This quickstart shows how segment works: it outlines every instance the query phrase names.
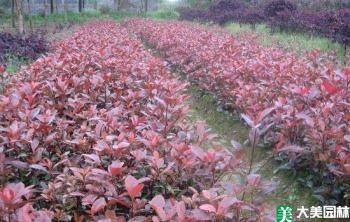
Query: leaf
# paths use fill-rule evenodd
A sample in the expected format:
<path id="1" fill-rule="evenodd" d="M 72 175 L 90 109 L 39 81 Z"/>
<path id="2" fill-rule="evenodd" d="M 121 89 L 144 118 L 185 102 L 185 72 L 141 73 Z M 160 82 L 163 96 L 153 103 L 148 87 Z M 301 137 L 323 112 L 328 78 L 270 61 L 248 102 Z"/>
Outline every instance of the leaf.
<path id="1" fill-rule="evenodd" d="M 38 164 L 32 164 L 28 166 L 31 167 L 29 168 L 41 170 L 47 173 L 48 173 L 47 169 L 43 166 Z"/>
<path id="2" fill-rule="evenodd" d="M 348 134 L 346 135 L 344 135 L 344 140 L 348 142 L 350 142 L 350 135 Z"/>
<path id="3" fill-rule="evenodd" d="M 36 138 L 34 138 L 31 142 L 31 148 L 33 153 L 35 153 L 35 151 L 38 147 L 39 143 L 39 140 Z"/>
<path id="4" fill-rule="evenodd" d="M 274 111 L 275 109 L 275 107 L 272 107 L 268 108 L 262 111 L 259 115 L 257 121 L 260 122 L 268 115 Z"/>
<path id="5" fill-rule="evenodd" d="M 306 150 L 302 147 L 295 145 L 285 145 L 287 146 L 283 146 L 279 151 L 280 152 L 285 151 L 298 153 L 302 153 L 308 151 Z"/>
<path id="6" fill-rule="evenodd" d="M 147 151 L 146 150 L 142 150 L 138 149 L 134 151 L 129 152 L 132 154 L 130 155 L 133 155 L 135 157 L 136 161 L 140 161 L 144 159 L 146 159 L 147 155 Z"/>
<path id="7" fill-rule="evenodd" d="M 140 192 L 143 188 L 145 186 L 141 183 L 140 185 L 138 181 L 138 180 L 133 177 L 134 176 L 128 175 L 125 180 L 125 185 L 126 189 L 128 192 L 131 198 L 134 199 Z"/>
<path id="8" fill-rule="evenodd" d="M 238 150 L 242 149 L 242 145 L 238 142 L 235 140 L 231 140 L 231 145 L 232 145 L 234 149 Z"/>
<path id="9" fill-rule="evenodd" d="M 25 162 L 16 160 L 7 162 L 8 164 L 16 167 L 19 169 L 22 169 L 23 170 L 28 168 L 29 166 L 29 164 Z"/>
<path id="10" fill-rule="evenodd" d="M 224 197 L 224 199 L 219 202 L 217 214 L 222 215 L 226 214 L 226 212 L 232 205 L 237 203 L 241 203 L 242 202 L 238 200 L 234 197 Z"/>
<path id="11" fill-rule="evenodd" d="M 18 217 L 18 221 L 25 222 L 32 222 L 32 219 L 34 219 L 32 213 L 34 210 L 31 204 L 28 203 L 26 204 L 18 210 L 17 217 Z"/>
<path id="12" fill-rule="evenodd" d="M 130 144 L 126 142 L 122 142 L 117 145 L 115 145 L 114 144 L 113 149 L 120 149 L 129 147 Z"/>
<path id="13" fill-rule="evenodd" d="M 257 174 L 251 174 L 247 175 L 247 180 L 249 185 L 253 186 L 257 186 L 260 182 L 261 180 L 261 176 Z"/>
<path id="14" fill-rule="evenodd" d="M 200 206 L 199 209 L 209 212 L 214 213 L 216 213 L 216 209 L 213 205 L 209 204 L 204 204 Z"/>
<path id="15" fill-rule="evenodd" d="M 158 216 L 159 216 L 162 221 L 166 221 L 168 219 L 166 214 L 164 210 L 165 205 L 165 201 L 162 195 L 157 195 L 149 202 L 151 206 L 156 212 Z"/>
<path id="16" fill-rule="evenodd" d="M 104 197 L 100 197 L 102 198 L 98 198 L 93 204 L 91 208 L 92 215 L 93 214 L 94 214 L 102 210 L 106 206 L 106 202 Z"/>
<path id="17" fill-rule="evenodd" d="M 109 165 L 108 170 L 108 172 L 112 175 L 117 175 L 121 173 L 124 169 L 123 167 L 124 163 L 119 161 L 118 159 L 117 161 L 113 161 L 111 165 Z"/>
<path id="18" fill-rule="evenodd" d="M 241 114 L 241 116 L 248 125 L 252 128 L 256 127 L 255 126 L 255 123 L 254 122 L 249 116 L 245 114 Z"/>
<path id="19" fill-rule="evenodd" d="M 338 88 L 332 83 L 326 80 L 324 80 L 322 84 L 325 90 L 330 94 L 334 94 L 338 92 Z"/>
<path id="20" fill-rule="evenodd" d="M 101 164 L 101 161 L 99 156 L 95 154 L 83 154 L 84 157 L 89 159 L 93 160 L 93 162 L 97 164 Z"/>
<path id="21" fill-rule="evenodd" d="M 345 164 L 343 165 L 346 173 L 349 174 L 350 174 L 350 164 Z"/>
<path id="22" fill-rule="evenodd" d="M 302 87 L 300 90 L 300 94 L 303 96 L 307 95 L 310 91 L 311 89 L 307 87 Z"/>
<path id="23" fill-rule="evenodd" d="M 98 197 L 94 194 L 89 194 L 82 199 L 82 204 L 83 206 L 88 205 L 92 205 L 95 201 L 97 198 Z"/>
<path id="24" fill-rule="evenodd" d="M 182 201 L 178 202 L 176 202 L 176 211 L 180 222 L 184 222 L 186 219 L 186 206 L 184 202 Z"/>
<path id="25" fill-rule="evenodd" d="M 194 217 L 197 221 L 207 221 L 211 219 L 210 214 L 209 214 L 205 211 L 198 209 L 194 209 L 192 212 L 192 213 Z"/>
<path id="26" fill-rule="evenodd" d="M 33 119 L 37 117 L 41 110 L 41 109 L 42 108 L 38 107 L 34 109 L 33 109 L 30 114 L 30 118 Z"/>
<path id="27" fill-rule="evenodd" d="M 310 127 L 314 127 L 315 123 L 314 125 L 314 120 L 310 117 L 307 115 L 303 113 L 300 113 L 295 116 L 299 119 L 300 119 L 304 120 Z"/>
<path id="28" fill-rule="evenodd" d="M 204 160 L 205 154 L 205 152 L 199 147 L 195 145 L 193 145 L 192 147 L 191 145 L 191 150 L 193 154 L 197 157 L 202 160 Z"/>
<path id="29" fill-rule="evenodd" d="M 343 68 L 343 71 L 345 75 L 350 77 L 350 67 L 345 67 L 347 68 Z"/>

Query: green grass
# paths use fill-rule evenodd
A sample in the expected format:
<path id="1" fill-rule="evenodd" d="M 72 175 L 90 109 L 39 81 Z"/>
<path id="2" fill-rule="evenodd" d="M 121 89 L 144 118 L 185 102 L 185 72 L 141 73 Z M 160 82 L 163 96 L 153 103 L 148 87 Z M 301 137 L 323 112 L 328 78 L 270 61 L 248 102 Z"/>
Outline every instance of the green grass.
<path id="1" fill-rule="evenodd" d="M 23 65 L 31 63 L 31 60 L 27 58 L 20 58 L 14 55 L 7 54 L 9 55 L 5 56 L 7 57 L 6 68 L 6 72 L 11 73 L 15 73 L 19 71 L 21 67 L 21 65 Z"/>
<path id="2" fill-rule="evenodd" d="M 79 24 L 83 23 L 92 19 L 96 19 L 97 18 L 101 19 L 106 18 L 112 18 L 118 20 L 119 20 L 127 16 L 136 16 L 136 14 L 122 11 L 118 12 L 112 12 L 106 13 L 104 14 L 98 11 L 93 10 L 89 10 L 81 13 L 73 12 L 68 12 L 67 15 L 67 19 L 69 22 L 73 22 Z M 54 13 L 48 15 L 48 22 L 65 22 L 65 15 L 62 13 Z M 40 15 L 37 14 L 32 16 L 33 20 L 33 22 L 37 24 L 42 23 L 44 22 L 44 18 Z"/>
<path id="3" fill-rule="evenodd" d="M 270 33 L 269 29 L 266 25 L 262 24 L 257 25 L 255 29 L 248 25 L 241 25 L 237 23 L 230 23 L 226 26 L 232 33 L 253 32 L 258 34 L 258 40 L 262 45 L 267 46 L 281 46 L 300 54 L 306 51 L 315 49 L 319 49 L 323 51 L 337 50 L 339 55 L 339 59 L 344 59 L 344 48 L 340 44 L 332 42 L 332 41 L 326 38 L 311 36 L 306 34 L 278 32 L 274 33 Z"/>
<path id="4" fill-rule="evenodd" d="M 101 13 L 100 11 L 92 10 L 86 10 L 81 13 L 73 12 L 68 12 L 67 17 L 68 21 L 80 24 L 90 20 L 98 18 L 98 19 L 111 18 L 116 20 L 120 20 L 126 17 L 146 17 L 156 19 L 176 19 L 178 16 L 178 14 L 174 8 L 168 7 L 163 7 L 160 9 L 155 11 L 151 11 L 146 13 L 139 13 L 123 11 L 112 11 L 105 13 Z M 65 22 L 65 15 L 62 13 L 54 13 L 48 15 L 48 22 Z M 40 15 L 32 15 L 33 22 L 40 23 L 44 22 L 44 18 Z"/>
<path id="5" fill-rule="evenodd" d="M 225 145 L 230 146 L 230 139 L 234 139 L 243 144 L 247 138 L 249 132 L 249 128 L 241 122 L 239 116 L 233 112 L 231 112 L 222 109 L 216 98 L 211 94 L 200 89 L 196 86 L 192 85 L 189 89 L 189 92 L 192 96 L 188 103 L 191 108 L 189 114 L 191 120 L 195 122 L 195 121 L 204 120 L 210 127 L 214 131 L 223 138 Z"/>
<path id="6" fill-rule="evenodd" d="M 159 9 L 159 10 L 147 12 L 145 15 L 145 17 L 154 19 L 159 20 L 171 20 L 176 19 L 179 17 L 179 13 L 177 12 L 176 8 L 169 6 L 164 6 Z"/>
<path id="7" fill-rule="evenodd" d="M 216 97 L 212 94 L 199 88 L 198 86 L 192 85 L 188 88 L 188 92 L 191 96 L 190 100 L 186 102 L 190 108 L 189 110 L 188 117 L 190 122 L 194 123 L 198 121 L 205 121 L 211 132 L 218 135 L 218 138 L 213 142 L 221 144 L 229 148 L 232 147 L 231 140 L 234 139 L 244 145 L 246 152 L 246 156 L 244 161 L 248 164 L 251 150 L 250 144 L 246 143 L 248 139 L 249 129 L 246 124 L 244 124 L 236 113 L 222 109 Z M 253 169 L 263 176 L 266 180 L 274 180 L 280 182 L 273 194 L 266 196 L 263 200 L 271 206 L 275 207 L 279 204 L 289 204 L 294 207 L 300 207 L 301 205 L 312 206 L 318 202 L 313 198 L 311 189 L 300 184 L 296 179 L 297 177 L 293 176 L 291 172 L 281 171 L 274 175 L 274 170 L 280 165 L 272 159 L 271 149 L 269 147 L 259 146 L 255 151 L 254 160 L 254 165 Z M 207 148 L 211 146 L 210 144 L 205 144 L 202 148 Z M 244 166 L 241 170 L 247 170 Z"/>
<path id="8" fill-rule="evenodd" d="M 6 70 L 7 73 L 15 73 L 19 71 L 19 67 L 15 65 L 10 63 L 10 64 L 7 65 Z"/>
<path id="9" fill-rule="evenodd" d="M 86 10 L 81 13 L 75 12 L 67 12 L 67 18 L 68 22 L 72 22 L 77 24 L 81 24 L 90 20 L 95 19 L 108 19 L 106 18 L 113 19 L 119 21 L 126 17 L 143 17 L 150 18 L 158 20 L 162 20 L 177 19 L 179 15 L 175 8 L 170 6 L 163 6 L 158 10 L 154 11 L 150 11 L 146 13 L 139 13 L 123 11 L 115 11 L 111 10 L 111 11 L 104 13 L 99 12 L 101 11 L 93 10 Z M 54 13 L 52 14 L 48 14 L 48 23 L 61 23 L 66 22 L 64 13 Z M 11 15 L 5 15 L 0 17 L 0 32 L 3 28 L 4 30 L 11 29 Z M 33 14 L 32 19 L 34 26 L 40 25 L 45 22 L 43 15 L 37 14 Z M 28 20 L 28 16 L 25 19 L 26 23 Z"/>

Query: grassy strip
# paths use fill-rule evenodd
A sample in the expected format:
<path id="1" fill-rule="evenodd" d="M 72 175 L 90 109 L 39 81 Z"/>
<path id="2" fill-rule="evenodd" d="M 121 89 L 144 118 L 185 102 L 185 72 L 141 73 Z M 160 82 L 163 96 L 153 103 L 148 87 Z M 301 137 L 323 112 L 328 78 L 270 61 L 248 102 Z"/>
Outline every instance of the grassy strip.
<path id="1" fill-rule="evenodd" d="M 48 25 L 55 23 L 59 23 L 58 24 L 67 22 L 76 24 L 82 24 L 93 19 L 113 19 L 119 21 L 125 17 L 139 17 L 150 18 L 158 20 L 177 19 L 178 15 L 175 8 L 171 7 L 167 7 L 163 6 L 158 10 L 140 14 L 141 13 L 136 13 L 124 11 L 111 11 L 107 13 L 103 13 L 99 11 L 93 10 L 87 10 L 81 13 L 75 12 L 67 12 L 67 21 L 65 14 L 61 13 L 54 13 L 48 15 Z M 13 73 L 17 72 L 22 64 L 26 64 L 30 62 L 25 59 L 19 58 L 9 55 L 11 58 L 7 64 L 7 73 Z M 11 16 L 7 15 L 0 18 L 0 31 L 7 31 L 12 30 L 11 23 Z M 46 22 L 43 16 L 39 14 L 32 15 L 32 19 L 34 27 L 42 26 Z M 24 21 L 28 21 L 27 17 Z"/>
<path id="2" fill-rule="evenodd" d="M 96 10 L 86 10 L 81 13 L 75 12 L 67 12 L 67 18 L 68 22 L 72 22 L 78 24 L 86 22 L 92 19 L 102 19 L 107 18 L 114 19 L 118 21 L 126 17 L 139 17 L 150 18 L 159 20 L 164 19 L 177 19 L 179 15 L 175 8 L 171 7 L 162 7 L 158 10 L 154 11 L 150 11 L 146 13 L 139 13 L 123 11 L 112 11 L 104 13 Z M 55 22 L 56 23 L 61 23 L 66 22 L 64 13 L 54 13 L 52 14 L 48 14 L 48 22 L 51 23 Z M 11 26 L 11 15 L 5 15 L 0 18 L 0 23 L 4 29 Z M 32 20 L 34 25 L 38 25 L 42 24 L 46 21 L 43 16 L 39 14 L 32 14 Z M 28 21 L 28 18 L 26 16 L 25 21 Z"/>
<path id="3" fill-rule="evenodd" d="M 234 33 L 251 32 L 258 34 L 258 40 L 262 45 L 267 46 L 274 46 L 279 45 L 299 54 L 303 53 L 303 52 L 315 49 L 319 49 L 325 52 L 328 52 L 334 50 L 338 51 L 338 56 L 341 61 L 345 60 L 344 55 L 344 49 L 341 45 L 330 40 L 326 38 L 311 36 L 306 34 L 296 33 L 291 33 L 281 32 L 271 33 L 269 29 L 266 25 L 262 24 L 256 25 L 254 30 L 250 25 L 246 25 L 233 22 L 226 25 L 229 30 Z"/>

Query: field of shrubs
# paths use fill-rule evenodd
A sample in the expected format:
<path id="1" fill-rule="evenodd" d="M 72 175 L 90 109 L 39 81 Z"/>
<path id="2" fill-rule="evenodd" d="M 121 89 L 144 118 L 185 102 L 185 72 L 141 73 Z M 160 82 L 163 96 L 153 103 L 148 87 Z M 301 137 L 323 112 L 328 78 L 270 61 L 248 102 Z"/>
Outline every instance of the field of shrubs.
<path id="1" fill-rule="evenodd" d="M 258 24 L 264 23 L 267 24 L 272 32 L 281 31 L 291 33 L 304 33 L 315 36 L 320 36 L 328 38 L 341 44 L 346 48 L 350 45 L 350 3 L 345 1 L 339 5 L 343 7 L 337 8 L 332 8 L 322 7 L 316 11 L 315 7 L 309 8 L 297 6 L 297 1 L 280 0 L 260 1 L 264 3 L 259 5 L 249 4 L 244 1 L 238 0 L 221 0 L 215 2 L 205 9 L 201 8 L 195 8 L 187 7 L 180 9 L 180 19 L 191 21 L 213 22 L 223 25 L 229 22 L 237 22 L 241 24 L 248 24 L 254 27 Z M 319 6 L 323 4 L 333 2 L 331 1 L 309 1 Z"/>
<path id="2" fill-rule="evenodd" d="M 148 43 L 163 53 L 167 61 L 180 68 L 190 81 L 194 82 L 204 89 L 214 93 L 226 107 L 238 110 L 242 115 L 242 119 L 251 127 L 250 140 L 256 143 L 262 143 L 274 147 L 275 158 L 283 162 L 283 167 L 298 171 L 306 171 L 308 176 L 304 178 L 304 182 L 315 188 L 315 195 L 320 201 L 330 203 L 346 203 L 348 199 L 350 170 L 349 153 L 350 134 L 349 129 L 349 116 L 348 111 L 350 107 L 349 99 L 350 68 L 338 68 L 331 62 L 319 55 L 317 50 L 312 51 L 307 55 L 300 57 L 280 49 L 263 47 L 251 41 L 236 40 L 231 34 L 184 22 L 162 22 L 139 19 L 129 19 L 122 24 Z"/>
<path id="3" fill-rule="evenodd" d="M 184 103 L 188 96 L 184 92 L 186 84 L 171 76 L 164 61 L 151 55 L 142 45 L 140 41 L 130 36 L 126 29 L 112 21 L 94 21 L 82 26 L 69 38 L 58 43 L 53 51 L 37 60 L 10 79 L 0 97 L 0 124 L 1 152 L 0 179 L 2 186 L 0 192 L 0 214 L 5 221 L 150 221 L 168 221 L 219 220 L 226 219 L 244 221 L 272 221 L 263 203 L 251 202 L 257 196 L 271 191 L 271 183 L 263 180 L 260 175 L 238 171 L 244 163 L 240 146 L 236 144 L 233 150 L 210 142 L 216 136 L 207 131 L 204 123 L 188 124 L 185 120 L 187 109 Z M 238 184 L 227 177 L 237 171 L 243 174 L 244 181 Z"/>
<path id="4" fill-rule="evenodd" d="M 82 24 L 68 22 L 68 16 L 82 16 L 85 12 L 60 14 L 51 12 L 51 17 L 63 17 L 66 22 L 52 24 L 53 33 L 19 28 L 22 32 L 0 31 L 0 221 L 8 222 L 91 221 L 106 222 L 177 221 L 184 222 L 195 221 L 274 222 L 279 215 L 278 206 L 294 208 L 317 206 L 350 206 L 350 67 L 346 67 L 347 49 L 350 43 L 350 5 L 345 1 L 339 2 L 339 7 L 324 9 L 301 8 L 300 3 L 284 0 L 269 0 L 262 6 L 255 1 L 248 3 L 238 0 L 202 1 L 202 6 L 173 8 L 136 14 L 118 9 L 97 19 L 81 17 Z M 259 40 L 259 32 L 231 32 L 228 26 L 222 26 L 229 22 L 236 25 L 249 24 L 254 31 L 256 24 L 265 24 L 271 31 L 285 34 L 304 33 L 310 38 L 317 35 L 346 49 L 343 61 L 332 53 L 313 48 L 299 53 L 277 44 L 263 45 Z M 31 17 L 30 6 L 26 15 L 17 1 L 12 1 L 13 26 Z M 204 122 L 206 113 L 213 116 L 219 113 L 229 120 L 219 131 L 215 127 L 220 121 Z M 166 19 L 178 15 L 180 21 L 144 18 L 161 12 Z M 38 23 L 49 29 L 47 14 L 44 23 Z M 227 128 L 231 121 L 238 125 Z M 54 24 L 65 28 L 55 28 Z"/>

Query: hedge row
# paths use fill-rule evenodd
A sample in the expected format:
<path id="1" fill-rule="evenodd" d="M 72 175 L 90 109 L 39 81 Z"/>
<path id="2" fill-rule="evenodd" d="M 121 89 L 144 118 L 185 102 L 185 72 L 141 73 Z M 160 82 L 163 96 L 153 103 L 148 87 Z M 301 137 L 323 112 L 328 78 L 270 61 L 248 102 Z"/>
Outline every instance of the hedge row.
<path id="1" fill-rule="evenodd" d="M 290 32 L 300 32 L 327 37 L 346 46 L 350 45 L 350 9 L 346 8 L 335 10 L 316 11 L 308 10 L 300 10 L 292 1 L 284 0 L 274 0 L 262 7 L 256 7 L 246 4 L 240 0 L 222 0 L 215 3 L 208 9 L 184 8 L 179 9 L 181 19 L 191 21 L 195 20 L 208 21 L 212 21 L 216 23 L 223 24 L 232 21 L 254 25 L 263 22 L 268 24 L 272 31 L 278 30 Z"/>
<path id="2" fill-rule="evenodd" d="M 315 197 L 332 204 L 339 203 L 348 203 L 350 190 L 350 117 L 349 113 L 350 105 L 350 68 L 339 69 L 331 62 L 319 56 L 318 51 L 313 51 L 301 58 L 296 55 L 280 49 L 263 47 L 254 41 L 249 41 L 249 36 L 239 41 L 227 32 L 215 30 L 190 23 L 180 22 L 159 22 L 148 20 L 134 19 L 124 22 L 125 26 L 163 53 L 167 61 L 180 68 L 190 80 L 198 84 L 203 88 L 216 94 L 222 103 L 241 112 L 243 118 L 252 129 L 249 138 L 252 143 L 260 143 L 274 147 L 275 158 L 284 162 L 281 169 L 288 169 L 293 171 L 308 173 L 300 180 L 315 190 Z"/>
<path id="3" fill-rule="evenodd" d="M 6 63 L 9 56 L 14 56 L 21 59 L 29 59 L 33 60 L 38 58 L 42 54 L 47 52 L 49 47 L 47 42 L 45 39 L 33 34 L 28 36 L 24 36 L 17 34 L 6 33 L 2 32 L 0 35 L 0 63 Z"/>
<path id="4" fill-rule="evenodd" d="M 187 109 L 184 102 L 188 96 L 184 93 L 185 84 L 171 76 L 162 60 L 154 57 L 142 47 L 141 42 L 130 37 L 126 29 L 112 21 L 94 21 L 83 26 L 69 38 L 57 44 L 53 52 L 39 59 L 12 79 L 7 85 L 4 94 L 0 95 L 0 217 L 6 221 L 102 221 L 222 221 L 273 221 L 273 217 L 265 215 L 265 203 L 252 202 L 261 194 L 271 191 L 271 184 L 263 181 L 260 175 L 243 172 L 242 150 L 236 143 L 236 151 L 230 151 L 219 145 L 212 145 L 213 135 L 206 129 L 204 124 L 189 125 L 185 120 Z M 241 183 L 222 179 L 231 177 L 234 172 L 243 174 Z M 201 149 L 204 145 L 210 149 Z"/>

